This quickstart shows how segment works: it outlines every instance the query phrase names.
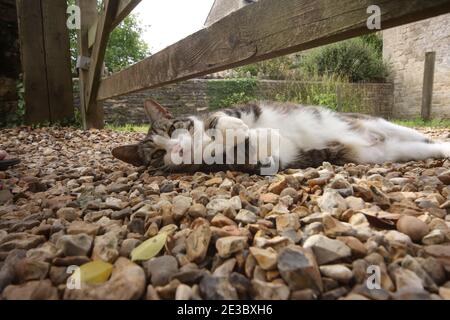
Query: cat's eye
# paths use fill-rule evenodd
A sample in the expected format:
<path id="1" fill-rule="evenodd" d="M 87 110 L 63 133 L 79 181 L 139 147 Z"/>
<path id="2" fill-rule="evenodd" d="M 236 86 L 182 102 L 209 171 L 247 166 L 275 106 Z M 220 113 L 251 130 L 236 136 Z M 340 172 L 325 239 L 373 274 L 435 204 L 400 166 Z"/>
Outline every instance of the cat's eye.
<path id="1" fill-rule="evenodd" d="M 173 133 L 176 129 L 174 125 L 173 125 L 169 128 L 168 135 L 169 133 L 169 137 L 171 137 Z"/>
<path id="2" fill-rule="evenodd" d="M 156 159 L 161 158 L 166 154 L 166 151 L 164 150 L 160 150 L 156 151 L 152 156 L 152 159 Z"/>

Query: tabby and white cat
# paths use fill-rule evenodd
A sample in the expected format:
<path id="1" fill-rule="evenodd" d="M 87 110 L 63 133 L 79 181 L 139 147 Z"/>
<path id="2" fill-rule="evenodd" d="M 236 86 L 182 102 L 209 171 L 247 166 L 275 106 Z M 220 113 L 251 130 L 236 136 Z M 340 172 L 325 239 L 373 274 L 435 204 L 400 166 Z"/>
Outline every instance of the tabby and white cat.
<path id="1" fill-rule="evenodd" d="M 135 145 L 119 147 L 113 150 L 113 154 L 116 158 L 136 166 L 145 166 L 152 170 L 166 172 L 222 171 L 231 170 L 256 173 L 270 161 L 277 161 L 277 171 L 289 168 L 303 168 L 320 166 L 325 161 L 338 165 L 347 163 L 370 164 L 389 162 L 400 162 L 433 158 L 444 158 L 450 156 L 450 143 L 435 142 L 415 130 L 393 124 L 383 119 L 361 114 L 337 113 L 325 108 L 312 106 L 303 106 L 289 103 L 259 102 L 224 110 L 199 117 L 195 116 L 174 118 L 169 111 L 153 100 L 148 100 L 145 104 L 145 109 L 151 122 L 151 128 L 146 138 L 141 142 Z M 190 146 L 191 160 L 204 149 L 196 149 L 199 145 L 203 147 L 209 144 L 219 143 L 208 134 L 211 128 L 222 132 L 233 130 L 237 131 L 244 136 L 245 151 L 245 162 L 241 164 L 212 164 L 208 160 L 195 164 L 188 161 L 182 164 L 173 162 L 174 154 L 182 157 L 186 146 Z M 256 163 L 248 161 L 256 151 L 249 146 L 248 139 L 252 132 L 263 129 L 272 129 L 277 132 L 279 147 L 276 153 L 270 149 L 267 159 L 258 158 Z M 193 142 L 197 136 L 202 138 L 195 148 Z M 223 148 L 224 163 L 229 149 Z M 232 147 L 237 148 L 240 142 L 234 141 Z M 188 134 L 174 134 L 182 129 Z"/>

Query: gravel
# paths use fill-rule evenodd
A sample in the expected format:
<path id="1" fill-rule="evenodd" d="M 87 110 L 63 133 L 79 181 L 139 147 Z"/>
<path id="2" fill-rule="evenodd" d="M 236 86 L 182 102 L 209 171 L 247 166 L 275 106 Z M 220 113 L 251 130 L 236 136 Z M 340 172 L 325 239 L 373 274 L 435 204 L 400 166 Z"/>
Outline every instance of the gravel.
<path id="1" fill-rule="evenodd" d="M 24 128 L 1 130 L 0 147 L 23 163 L 0 174 L 0 299 L 328 299 L 450 299 L 450 161 L 443 159 L 417 162 L 335 166 L 325 162 L 321 167 L 286 171 L 274 177 L 253 176 L 235 172 L 208 174 L 152 176 L 142 168 L 134 168 L 114 159 L 109 151 L 116 146 L 133 143 L 143 138 L 144 134 L 48 128 L 32 129 Z M 114 267 L 110 279 L 99 285 L 84 284 L 76 290 L 67 284 L 68 267 L 82 265 L 96 259 L 111 263 Z M 163 227 L 173 224 L 177 227 L 158 256 L 148 261 L 131 262 L 131 251 L 144 241 L 156 235 Z M 449 130 L 422 130 L 431 137 L 447 139 Z"/>

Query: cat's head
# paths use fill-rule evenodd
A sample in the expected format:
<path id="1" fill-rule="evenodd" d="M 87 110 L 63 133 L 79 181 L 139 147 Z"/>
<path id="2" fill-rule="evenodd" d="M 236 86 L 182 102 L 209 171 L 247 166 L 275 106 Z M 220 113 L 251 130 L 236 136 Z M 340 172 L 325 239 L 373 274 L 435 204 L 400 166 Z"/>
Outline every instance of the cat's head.
<path id="1" fill-rule="evenodd" d="M 150 122 L 151 127 L 146 138 L 138 144 L 118 147 L 112 150 L 113 157 L 138 167 L 145 166 L 157 170 L 171 170 L 178 164 L 172 159 L 178 159 L 183 156 L 183 153 L 190 141 L 193 128 L 192 120 L 185 118 L 174 118 L 168 109 L 165 108 L 152 99 L 145 101 L 144 108 Z M 185 132 L 188 134 L 179 134 L 179 132 Z"/>

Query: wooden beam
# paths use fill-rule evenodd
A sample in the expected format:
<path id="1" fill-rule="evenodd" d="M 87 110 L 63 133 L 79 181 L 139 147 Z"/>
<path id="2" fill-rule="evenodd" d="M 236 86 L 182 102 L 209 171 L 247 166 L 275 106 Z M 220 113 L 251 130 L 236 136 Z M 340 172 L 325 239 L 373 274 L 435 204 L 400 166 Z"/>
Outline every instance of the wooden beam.
<path id="1" fill-rule="evenodd" d="M 114 28 L 122 22 L 133 10 L 142 0 L 120 0 L 120 2 L 118 8 L 113 24 L 113 28 Z"/>
<path id="2" fill-rule="evenodd" d="M 102 102 L 96 102 L 92 103 L 88 106 L 86 99 L 85 90 L 89 75 L 89 71 L 87 70 L 79 69 L 79 85 L 80 109 L 84 130 L 93 128 L 100 129 L 104 127 L 104 114 Z M 89 49 L 88 40 L 89 28 L 97 19 L 98 14 L 96 2 L 91 0 L 77 0 L 77 4 L 81 10 L 81 28 L 78 33 L 78 42 L 79 54 L 82 56 L 88 57 L 92 54 Z"/>
<path id="3" fill-rule="evenodd" d="M 103 9 L 97 27 L 96 41 L 92 50 L 88 79 L 85 88 L 85 94 L 87 105 L 87 110 L 88 112 L 90 104 L 96 101 L 99 85 L 103 68 L 103 64 L 106 52 L 107 45 L 115 16 L 118 8 L 119 0 L 105 0 Z"/>
<path id="4" fill-rule="evenodd" d="M 67 5 L 66 1 L 42 0 L 43 29 L 45 36 L 44 40 L 47 65 L 47 77 L 49 96 L 49 101 L 51 120 L 54 123 L 60 121 L 71 120 L 74 116 L 73 89 L 70 50 L 69 31 L 66 24 L 67 18 L 66 14 L 67 10 Z"/>
<path id="5" fill-rule="evenodd" d="M 54 123 L 72 118 L 74 113 L 73 102 L 73 93 L 71 72 L 68 30 L 66 24 L 66 13 L 67 9 L 65 1 L 43 0 L 28 1 L 18 0 L 17 2 L 20 32 L 20 38 L 25 87 L 25 101 L 26 107 L 25 120 L 27 124 Z"/>
<path id="6" fill-rule="evenodd" d="M 145 89 L 157 87 L 215 72 L 327 44 L 375 31 L 367 29 L 367 21 L 370 15 L 366 12 L 370 5 L 378 5 L 381 9 L 381 22 L 384 29 L 450 12 L 450 0 L 339 0 L 261 0 L 251 6 L 247 6 L 227 16 L 208 28 L 201 30 L 156 54 L 102 81 L 97 99 L 101 100 Z"/>
<path id="7" fill-rule="evenodd" d="M 88 40 L 89 48 L 92 48 L 94 44 L 95 43 L 98 26 L 98 21 L 97 16 L 96 18 L 92 24 L 89 29 L 88 36 Z"/>
<path id="8" fill-rule="evenodd" d="M 132 11 L 142 0 L 120 0 L 116 14 L 112 26 L 113 29 L 119 25 Z M 95 20 L 92 24 L 89 31 L 89 46 L 90 48 L 94 45 L 96 37 L 97 26 L 98 20 Z"/>
<path id="9" fill-rule="evenodd" d="M 50 121 L 50 114 L 47 75 L 45 50 L 45 46 L 43 41 L 44 33 L 42 26 L 42 12 L 41 1 L 37 1 L 17 0 L 18 17 L 22 65 L 24 73 L 25 101 L 26 106 L 25 115 L 25 124 L 36 124 Z"/>
<path id="10" fill-rule="evenodd" d="M 434 82 L 435 64 L 436 52 L 427 52 L 425 58 L 424 76 L 423 85 L 422 105 L 421 110 L 421 115 L 423 120 L 427 121 L 431 119 L 431 112 L 433 93 Z"/>

